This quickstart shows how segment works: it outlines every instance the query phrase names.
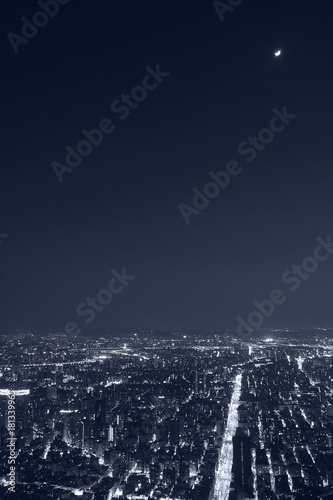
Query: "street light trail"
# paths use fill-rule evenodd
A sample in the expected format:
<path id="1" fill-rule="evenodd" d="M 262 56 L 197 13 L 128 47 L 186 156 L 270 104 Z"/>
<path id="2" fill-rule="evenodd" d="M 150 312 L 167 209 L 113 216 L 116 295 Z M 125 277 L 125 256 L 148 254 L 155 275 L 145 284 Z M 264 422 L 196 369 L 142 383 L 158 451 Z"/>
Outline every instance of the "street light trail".
<path id="1" fill-rule="evenodd" d="M 242 373 L 235 376 L 234 388 L 230 403 L 227 424 L 224 435 L 220 458 L 218 464 L 218 468 L 216 473 L 214 491 L 213 500 L 228 500 L 229 496 L 230 485 L 232 477 L 233 451 L 233 446 L 232 439 L 235 434 L 238 424 L 238 409 L 241 392 Z"/>

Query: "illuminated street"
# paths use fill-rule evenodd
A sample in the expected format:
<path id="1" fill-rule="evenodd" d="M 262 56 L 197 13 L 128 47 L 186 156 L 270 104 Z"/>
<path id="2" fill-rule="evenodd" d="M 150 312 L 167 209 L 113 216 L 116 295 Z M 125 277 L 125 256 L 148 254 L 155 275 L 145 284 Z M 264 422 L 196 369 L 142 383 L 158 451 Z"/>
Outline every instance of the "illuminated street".
<path id="1" fill-rule="evenodd" d="M 216 475 L 213 499 L 216 500 L 228 500 L 229 496 L 229 492 L 232 475 L 233 451 L 233 446 L 232 439 L 236 431 L 238 424 L 238 409 L 241 392 L 241 388 L 242 374 L 239 374 L 235 377 L 234 388 L 229 408 L 227 424 L 224 435 L 220 458 Z"/>

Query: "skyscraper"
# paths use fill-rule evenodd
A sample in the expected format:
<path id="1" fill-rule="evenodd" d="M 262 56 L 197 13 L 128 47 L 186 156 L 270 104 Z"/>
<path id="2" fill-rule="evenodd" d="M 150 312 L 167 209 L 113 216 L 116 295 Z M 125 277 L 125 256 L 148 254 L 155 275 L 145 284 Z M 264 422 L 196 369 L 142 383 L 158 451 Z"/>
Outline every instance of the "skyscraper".
<path id="1" fill-rule="evenodd" d="M 232 468 L 233 476 L 234 498 L 239 498 L 238 495 L 246 495 L 246 498 L 253 498 L 253 483 L 251 467 L 251 444 L 250 437 L 246 435 L 242 429 L 238 428 L 234 437 L 233 438 L 233 466 Z"/>

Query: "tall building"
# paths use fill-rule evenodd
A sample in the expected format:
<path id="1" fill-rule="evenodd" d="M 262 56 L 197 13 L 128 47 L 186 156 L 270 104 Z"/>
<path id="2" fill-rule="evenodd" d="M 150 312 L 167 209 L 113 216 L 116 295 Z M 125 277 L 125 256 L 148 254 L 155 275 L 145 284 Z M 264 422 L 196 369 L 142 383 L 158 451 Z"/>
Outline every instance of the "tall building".
<path id="1" fill-rule="evenodd" d="M 238 428 L 234 437 L 233 438 L 233 465 L 232 469 L 233 475 L 233 482 L 234 498 L 254 498 L 253 491 L 253 483 L 251 465 L 252 460 L 251 453 L 251 442 L 250 437 L 246 435 L 242 429 Z"/>
<path id="2" fill-rule="evenodd" d="M 174 446 L 179 444 L 180 430 L 180 424 L 178 419 L 172 419 L 170 422 L 170 443 L 173 447 Z"/>
<path id="3" fill-rule="evenodd" d="M 200 374 L 200 376 L 197 369 L 195 372 L 195 394 L 200 394 L 198 393 L 205 394 L 206 394 L 207 389 L 206 388 L 206 372 Z"/>
<path id="4" fill-rule="evenodd" d="M 199 390 L 198 377 L 198 372 L 196 369 L 195 374 L 195 394 L 198 394 Z"/>

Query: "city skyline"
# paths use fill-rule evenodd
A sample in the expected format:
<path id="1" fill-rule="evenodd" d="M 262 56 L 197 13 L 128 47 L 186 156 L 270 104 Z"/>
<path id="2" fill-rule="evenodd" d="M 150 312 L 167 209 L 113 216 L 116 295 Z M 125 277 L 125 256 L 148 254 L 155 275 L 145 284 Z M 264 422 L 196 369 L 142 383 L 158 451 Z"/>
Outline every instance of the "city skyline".
<path id="1" fill-rule="evenodd" d="M 244 498 L 259 500 L 300 500 L 306 498 L 330 499 L 333 493 L 332 461 L 333 457 L 333 340 L 321 332 L 305 341 L 292 333 L 281 333 L 275 338 L 222 338 L 217 334 L 188 336 L 176 331 L 171 339 L 161 337 L 158 332 L 143 333 L 138 330 L 123 336 L 104 338 L 76 338 L 60 333 L 31 333 L 2 334 L 0 373 L 0 487 L 0 498 L 72 500 L 79 496 L 86 500 L 128 500 L 151 499 L 206 500 L 238 500 Z"/>

